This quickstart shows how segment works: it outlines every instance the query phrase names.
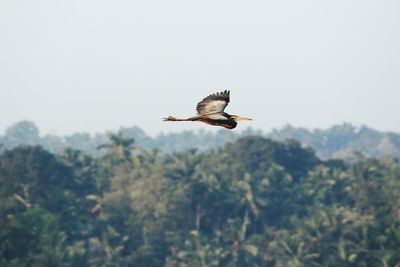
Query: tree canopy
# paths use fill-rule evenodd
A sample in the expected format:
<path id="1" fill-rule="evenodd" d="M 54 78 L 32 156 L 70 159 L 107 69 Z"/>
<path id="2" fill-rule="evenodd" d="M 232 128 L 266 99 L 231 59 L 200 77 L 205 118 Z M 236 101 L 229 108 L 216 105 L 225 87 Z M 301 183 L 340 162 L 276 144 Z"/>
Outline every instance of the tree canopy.
<path id="1" fill-rule="evenodd" d="M 378 159 L 361 157 L 351 161 L 335 160 L 321 160 L 311 148 L 293 139 L 280 142 L 258 136 L 250 136 L 228 143 L 216 150 L 197 151 L 193 149 L 174 153 L 168 153 L 153 149 L 138 149 L 131 137 L 116 133 L 110 135 L 100 147 L 101 157 L 69 148 L 54 155 L 38 146 L 22 146 L 5 150 L 0 157 L 0 266 L 131 266 L 202 267 L 221 266 L 298 267 L 307 266 L 342 267 L 375 266 L 390 267 L 400 266 L 400 164 L 395 158 L 387 157 Z"/>
<path id="2" fill-rule="evenodd" d="M 178 133 L 161 133 L 155 137 L 151 137 L 138 127 L 121 127 L 117 132 L 111 134 L 120 135 L 135 140 L 137 146 L 146 149 L 159 149 L 166 153 L 180 152 L 192 149 L 204 152 L 210 149 L 217 149 L 230 142 L 249 136 L 258 136 L 282 142 L 287 140 L 294 139 L 314 149 L 319 158 L 327 160 L 332 158 L 352 160 L 360 154 L 365 156 L 378 158 L 388 156 L 400 157 L 400 134 L 396 133 L 377 131 L 366 126 L 357 127 L 351 124 L 345 123 L 340 125 L 335 125 L 329 128 L 312 130 L 288 125 L 280 129 L 274 129 L 267 133 L 249 128 L 240 132 L 222 129 L 215 133 L 204 131 L 185 131 Z M 23 121 L 10 126 L 2 137 L 0 134 L 0 154 L 6 149 L 10 149 L 19 145 L 40 145 L 50 152 L 57 154 L 67 148 L 79 150 L 91 155 L 100 156 L 104 155 L 104 150 L 98 150 L 97 147 L 107 142 L 110 133 L 102 133 L 90 134 L 85 132 L 62 136 L 50 134 L 40 136 L 39 131 L 33 122 Z"/>

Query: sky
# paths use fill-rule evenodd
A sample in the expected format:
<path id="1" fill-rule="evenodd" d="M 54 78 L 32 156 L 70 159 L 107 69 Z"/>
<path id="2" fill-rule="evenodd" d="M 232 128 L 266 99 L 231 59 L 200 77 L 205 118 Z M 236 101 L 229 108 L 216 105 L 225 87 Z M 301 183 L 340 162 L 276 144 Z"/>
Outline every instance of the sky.
<path id="1" fill-rule="evenodd" d="M 396 0 L 301 0 L 266 1 L 205 0 L 199 1 L 156 0 L 140 1 L 71 0 L 65 1 L 43 0 L 0 0 L 0 135 L 12 124 L 22 120 L 31 120 L 40 128 L 41 134 L 69 134 L 82 131 L 94 133 L 126 127 L 139 126 L 151 135 L 166 132 L 203 129 L 210 130 L 211 126 L 198 123 L 164 123 L 160 119 L 169 115 L 187 117 L 195 115 L 195 104 L 210 93 L 231 89 L 231 102 L 226 112 L 251 118 L 255 121 L 239 123 L 239 130 L 249 126 L 266 131 L 289 124 L 313 129 L 349 122 L 357 126 L 364 125 L 380 130 L 400 132 L 400 1 Z"/>

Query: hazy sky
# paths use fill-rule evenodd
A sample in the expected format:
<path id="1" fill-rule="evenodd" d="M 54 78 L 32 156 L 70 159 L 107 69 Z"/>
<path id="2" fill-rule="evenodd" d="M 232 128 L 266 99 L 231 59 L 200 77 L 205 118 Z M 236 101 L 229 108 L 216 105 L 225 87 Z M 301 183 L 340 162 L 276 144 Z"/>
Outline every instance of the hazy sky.
<path id="1" fill-rule="evenodd" d="M 227 112 L 253 118 L 256 121 L 240 123 L 239 129 L 249 126 L 267 131 L 288 124 L 312 128 L 325 127 L 344 122 L 351 122 L 357 125 L 365 124 L 380 130 L 400 131 L 400 0 L 275 1 L 191 0 L 134 1 L 72 0 L 65 1 L 45 0 L 0 0 L 0 134 L 13 123 L 23 119 L 33 120 L 43 133 L 68 134 L 77 131 L 93 132 L 137 125 L 151 134 L 189 129 L 211 129 L 207 125 L 192 123 L 177 124 L 160 122 L 162 117 L 172 115 L 184 117 L 194 115 L 196 103 L 209 94 L 220 90 L 231 89 L 231 99 Z"/>

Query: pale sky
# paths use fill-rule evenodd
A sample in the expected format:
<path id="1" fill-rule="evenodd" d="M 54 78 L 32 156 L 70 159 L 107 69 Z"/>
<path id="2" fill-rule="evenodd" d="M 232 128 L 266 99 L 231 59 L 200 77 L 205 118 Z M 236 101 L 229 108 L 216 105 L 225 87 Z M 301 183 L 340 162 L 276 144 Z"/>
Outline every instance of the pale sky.
<path id="1" fill-rule="evenodd" d="M 35 122 L 43 133 L 69 134 L 78 131 L 95 132 L 137 125 L 150 134 L 191 129 L 212 129 L 209 125 L 191 123 L 162 123 L 161 118 L 170 115 L 185 117 L 195 115 L 195 104 L 208 94 L 225 89 L 231 90 L 231 102 L 226 112 L 254 118 L 254 122 L 244 122 L 239 125 L 239 130 L 249 126 L 266 131 L 289 124 L 310 128 L 325 128 L 339 123 L 350 122 L 356 125 L 365 124 L 379 130 L 400 132 L 400 0 L 325 0 L 259 1 L 207 0 L 198 1 L 182 0 L 137 1 L 71 0 L 66 1 L 44 0 L 0 0 L 0 135 L 10 125 L 23 119 Z"/>

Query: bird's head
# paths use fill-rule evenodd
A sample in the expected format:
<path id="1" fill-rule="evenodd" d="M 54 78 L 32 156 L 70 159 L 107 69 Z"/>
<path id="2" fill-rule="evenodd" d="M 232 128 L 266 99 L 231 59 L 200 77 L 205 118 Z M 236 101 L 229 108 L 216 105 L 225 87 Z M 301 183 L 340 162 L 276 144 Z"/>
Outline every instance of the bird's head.
<path id="1" fill-rule="evenodd" d="M 235 115 L 231 115 L 231 119 L 235 120 L 233 121 L 248 120 L 253 120 L 250 118 L 242 117 Z"/>

